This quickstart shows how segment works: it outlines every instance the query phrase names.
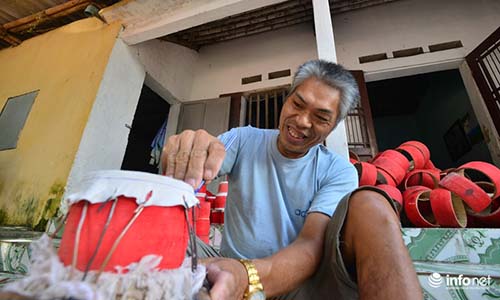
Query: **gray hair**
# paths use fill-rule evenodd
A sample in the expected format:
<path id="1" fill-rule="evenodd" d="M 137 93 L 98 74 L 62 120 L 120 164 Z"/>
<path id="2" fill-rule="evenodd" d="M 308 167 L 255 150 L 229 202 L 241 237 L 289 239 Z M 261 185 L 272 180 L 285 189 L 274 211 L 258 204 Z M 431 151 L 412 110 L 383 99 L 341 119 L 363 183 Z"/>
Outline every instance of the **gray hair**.
<path id="1" fill-rule="evenodd" d="M 318 59 L 319 60 L 311 60 L 306 62 L 300 66 L 295 74 L 289 95 L 293 93 L 299 85 L 309 78 L 314 77 L 320 80 L 326 84 L 338 90 L 340 93 L 339 114 L 337 118 L 335 126 L 346 117 L 349 111 L 358 103 L 360 96 L 357 83 L 352 74 L 339 64 Z"/>

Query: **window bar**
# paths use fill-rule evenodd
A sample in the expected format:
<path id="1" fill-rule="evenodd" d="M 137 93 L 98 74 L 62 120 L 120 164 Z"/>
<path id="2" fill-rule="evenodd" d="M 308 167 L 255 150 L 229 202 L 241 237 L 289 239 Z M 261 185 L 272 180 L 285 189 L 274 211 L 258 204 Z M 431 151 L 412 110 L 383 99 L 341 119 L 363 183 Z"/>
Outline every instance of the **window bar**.
<path id="1" fill-rule="evenodd" d="M 356 131 L 357 141 L 360 145 L 363 145 L 364 144 L 361 125 L 360 119 L 360 115 L 358 110 L 357 110 L 355 127 Z"/>
<path id="2" fill-rule="evenodd" d="M 352 128 L 352 115 L 348 115 L 346 122 L 347 124 L 347 130 L 349 139 L 351 143 L 355 142 L 354 136 Z"/>
<path id="3" fill-rule="evenodd" d="M 495 56 L 499 66 L 500 64 L 500 47 L 496 49 L 492 52 Z"/>
<path id="4" fill-rule="evenodd" d="M 256 127 L 259 128 L 260 128 L 260 94 L 257 94 L 256 97 L 256 102 L 257 106 L 256 111 Z"/>
<path id="5" fill-rule="evenodd" d="M 362 113 L 358 110 L 358 125 L 360 137 L 360 142 L 365 148 L 367 145 L 367 144 L 365 132 L 365 128 L 363 122 L 363 117 Z"/>
<path id="6" fill-rule="evenodd" d="M 495 72 L 495 68 L 494 68 L 496 65 L 494 61 L 492 56 L 489 56 L 485 58 L 485 59 L 488 65 L 489 72 L 494 83 L 495 87 L 498 85 L 500 81 L 498 77 L 497 72 Z"/>
<path id="7" fill-rule="evenodd" d="M 265 127 L 266 129 L 269 128 L 269 112 L 268 103 L 269 97 L 269 93 L 266 93 L 265 96 Z"/>
<path id="8" fill-rule="evenodd" d="M 364 113 L 362 118 L 361 116 L 361 120 L 363 131 L 363 135 L 364 145 L 368 148 L 370 148 L 369 140 L 368 136 L 368 132 L 365 116 L 364 118 Z"/>
<path id="9" fill-rule="evenodd" d="M 357 146 L 359 143 L 359 138 L 357 133 L 356 126 L 357 119 L 356 110 L 354 110 L 351 119 L 351 127 L 353 139 L 353 141 Z"/>
<path id="10" fill-rule="evenodd" d="M 351 142 L 351 134 L 349 128 L 349 122 L 350 124 L 349 116 L 347 116 L 345 120 L 346 131 L 347 135 L 347 141 L 349 145 Z"/>
<path id="11" fill-rule="evenodd" d="M 367 147 L 366 129 L 365 127 L 364 118 L 364 114 L 361 108 L 358 108 L 358 119 L 360 134 L 360 139 L 363 146 L 363 147 Z"/>
<path id="12" fill-rule="evenodd" d="M 250 125 L 252 124 L 252 116 L 251 118 L 252 110 L 252 106 L 253 96 L 251 96 L 249 97 L 248 106 L 248 120 L 247 124 Z"/>
<path id="13" fill-rule="evenodd" d="M 360 143 L 362 146 L 362 139 L 360 135 L 359 117 L 359 116 L 357 113 L 354 117 L 354 123 L 353 123 L 356 140 L 356 142 L 359 146 Z"/>
<path id="14" fill-rule="evenodd" d="M 274 128 L 278 128 L 279 124 L 278 123 L 278 106 L 277 91 L 274 91 Z"/>

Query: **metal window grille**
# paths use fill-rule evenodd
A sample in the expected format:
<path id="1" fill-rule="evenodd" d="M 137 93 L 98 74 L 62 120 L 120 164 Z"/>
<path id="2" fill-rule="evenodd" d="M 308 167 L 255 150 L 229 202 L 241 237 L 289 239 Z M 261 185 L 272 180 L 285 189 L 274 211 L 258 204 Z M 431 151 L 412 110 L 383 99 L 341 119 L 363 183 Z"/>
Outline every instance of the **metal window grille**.
<path id="1" fill-rule="evenodd" d="M 285 87 L 268 91 L 250 93 L 246 95 L 247 103 L 246 102 L 245 124 L 258 128 L 277 129 L 279 124 L 279 118 L 284 101 L 286 100 L 288 88 Z M 359 104 L 347 114 L 345 121 L 349 149 L 354 150 L 361 155 L 372 156 L 372 151 L 370 143 L 364 109 Z"/>
<path id="2" fill-rule="evenodd" d="M 246 108 L 246 120 L 245 124 L 258 128 L 274 129 L 278 128 L 279 122 L 279 118 L 284 101 L 286 100 L 288 88 L 286 87 L 266 91 L 250 93 L 246 97 L 247 101 Z"/>
<path id="3" fill-rule="evenodd" d="M 348 143 L 349 150 L 352 150 L 356 153 L 361 156 L 371 156 L 373 151 L 370 142 L 368 130 L 368 125 L 366 121 L 366 117 L 364 109 L 359 104 L 349 112 L 345 120 L 345 124 Z"/>
<path id="4" fill-rule="evenodd" d="M 498 132 L 500 132 L 500 27 L 488 37 L 475 49 L 466 57 L 467 62 L 470 68 L 475 81 L 480 91 L 487 108 Z"/>

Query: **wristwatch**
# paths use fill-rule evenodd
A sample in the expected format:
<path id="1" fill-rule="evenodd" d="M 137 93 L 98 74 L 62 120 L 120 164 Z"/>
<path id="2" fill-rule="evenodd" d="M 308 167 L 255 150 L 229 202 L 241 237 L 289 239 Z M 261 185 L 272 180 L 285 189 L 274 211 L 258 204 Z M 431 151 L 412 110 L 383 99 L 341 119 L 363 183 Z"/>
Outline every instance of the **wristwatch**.
<path id="1" fill-rule="evenodd" d="M 248 287 L 244 295 L 244 300 L 265 300 L 266 298 L 265 292 L 256 268 L 254 264 L 251 260 L 243 259 L 238 260 L 243 264 L 247 271 L 248 277 Z"/>

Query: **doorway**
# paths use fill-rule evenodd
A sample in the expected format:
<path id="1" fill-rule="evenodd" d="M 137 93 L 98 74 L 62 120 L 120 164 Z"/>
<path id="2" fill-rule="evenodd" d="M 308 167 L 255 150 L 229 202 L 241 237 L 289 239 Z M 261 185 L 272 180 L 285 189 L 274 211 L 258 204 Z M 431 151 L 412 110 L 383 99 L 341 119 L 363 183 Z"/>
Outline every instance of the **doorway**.
<path id="1" fill-rule="evenodd" d="M 492 162 L 491 157 L 472 107 L 460 74 L 458 69 L 448 70 L 378 81 L 368 82 L 367 86 L 379 151 L 395 148 L 405 141 L 412 140 L 418 140 L 426 144 L 431 153 L 431 159 L 438 168 L 444 169 L 458 166 L 466 162 L 476 160 Z"/>
<path id="2" fill-rule="evenodd" d="M 123 170 L 141 171 L 158 174 L 158 157 L 151 151 L 155 148 L 161 151 L 161 145 L 164 140 L 158 141 L 161 137 L 161 131 L 165 129 L 170 107 L 169 103 L 147 86 L 143 85 L 137 107 L 134 116 L 133 122 L 131 126 L 126 150 L 121 168 Z"/>

